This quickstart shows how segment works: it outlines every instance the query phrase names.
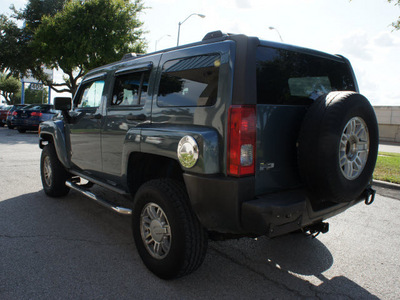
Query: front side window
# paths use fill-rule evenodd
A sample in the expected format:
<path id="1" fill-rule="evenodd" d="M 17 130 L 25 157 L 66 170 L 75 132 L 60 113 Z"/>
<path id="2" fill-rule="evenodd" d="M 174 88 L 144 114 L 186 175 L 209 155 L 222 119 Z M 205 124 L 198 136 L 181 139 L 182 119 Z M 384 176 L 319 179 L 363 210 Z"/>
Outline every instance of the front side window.
<path id="1" fill-rule="evenodd" d="M 145 72 L 137 72 L 121 75 L 115 78 L 115 82 L 111 104 L 111 106 L 140 106 L 144 105 L 144 102 L 147 97 L 148 86 L 149 80 L 150 70 Z"/>
<path id="2" fill-rule="evenodd" d="M 81 91 L 77 103 L 77 107 L 80 108 L 92 108 L 97 107 L 100 105 L 104 87 L 105 83 L 104 80 L 97 80 L 99 81 L 94 81 L 86 83 L 85 82 L 81 88 Z"/>
<path id="3" fill-rule="evenodd" d="M 283 49 L 278 49 L 266 47 L 258 47 L 257 52 L 256 74 L 257 76 L 257 103 L 264 104 L 299 105 L 310 104 L 321 95 L 333 91 L 354 91 L 355 87 L 352 75 L 348 65 L 344 62 Z"/>
<path id="4" fill-rule="evenodd" d="M 164 64 L 159 87 L 157 104 L 160 106 L 184 106 L 188 107 L 205 106 L 210 106 L 216 103 L 218 91 L 219 69 L 221 63 L 219 55 L 204 55 L 188 58 L 168 61 Z"/>

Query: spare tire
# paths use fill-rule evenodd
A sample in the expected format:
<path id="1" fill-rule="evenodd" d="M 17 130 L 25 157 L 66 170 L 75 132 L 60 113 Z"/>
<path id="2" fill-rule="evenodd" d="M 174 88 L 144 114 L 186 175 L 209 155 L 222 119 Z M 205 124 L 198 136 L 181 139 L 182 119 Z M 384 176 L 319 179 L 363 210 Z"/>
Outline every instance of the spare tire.
<path id="1" fill-rule="evenodd" d="M 352 92 L 332 92 L 318 98 L 310 107 L 303 121 L 298 140 L 298 159 L 300 175 L 309 192 L 312 203 L 322 203 L 327 201 L 339 203 L 348 202 L 359 198 L 371 181 L 377 157 L 379 140 L 378 126 L 374 110 L 368 100 L 360 94 Z"/>

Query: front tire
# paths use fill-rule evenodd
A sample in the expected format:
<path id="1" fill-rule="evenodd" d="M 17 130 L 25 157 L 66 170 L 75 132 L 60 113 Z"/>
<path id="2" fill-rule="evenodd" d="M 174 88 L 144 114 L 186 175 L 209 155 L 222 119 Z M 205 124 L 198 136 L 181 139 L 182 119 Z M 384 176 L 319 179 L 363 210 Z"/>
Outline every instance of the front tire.
<path id="1" fill-rule="evenodd" d="M 44 190 L 46 194 L 52 197 L 59 197 L 67 195 L 70 189 L 65 185 L 66 180 L 69 178 L 69 174 L 59 160 L 55 149 L 53 144 L 50 143 L 44 147 L 42 151 L 40 168 L 41 174 L 42 185 Z"/>
<path id="2" fill-rule="evenodd" d="M 133 234 L 136 246 L 139 254 L 144 263 L 149 270 L 162 279 L 168 279 L 177 278 L 191 273 L 197 269 L 203 262 L 207 248 L 208 240 L 206 232 L 190 208 L 187 194 L 182 183 L 169 179 L 160 179 L 150 181 L 141 186 L 135 197 L 132 218 Z"/>

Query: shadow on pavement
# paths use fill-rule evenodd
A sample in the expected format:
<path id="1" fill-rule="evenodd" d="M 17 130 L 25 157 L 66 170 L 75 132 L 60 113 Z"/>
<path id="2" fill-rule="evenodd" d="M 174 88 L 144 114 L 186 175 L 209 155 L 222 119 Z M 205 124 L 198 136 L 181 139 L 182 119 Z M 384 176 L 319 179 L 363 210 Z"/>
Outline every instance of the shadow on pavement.
<path id="1" fill-rule="evenodd" d="M 256 298 L 260 299 L 279 298 L 321 297 L 326 298 L 348 297 L 378 299 L 366 290 L 344 276 L 339 276 L 329 279 L 322 274 L 334 264 L 334 259 L 329 250 L 317 239 L 309 239 L 300 234 L 294 234 L 270 240 L 264 237 L 256 239 L 245 238 L 219 242 L 210 242 L 209 249 L 204 264 L 194 273 L 189 276 L 173 281 L 160 280 L 149 272 L 143 265 L 136 251 L 131 233 L 129 217 L 116 215 L 93 202 L 72 191 L 67 197 L 56 199 L 48 198 L 42 190 L 1 201 L 0 208 L 0 297 L 4 299 L 19 299 L 68 298 L 147 299 Z M 310 283 L 310 275 L 320 283 Z"/>
<path id="2" fill-rule="evenodd" d="M 291 296 L 285 295 L 285 297 L 314 297 L 326 299 L 328 297 L 336 298 L 341 297 L 372 299 L 378 299 L 378 298 L 351 280 L 343 276 L 337 276 L 330 279 L 325 277 L 323 273 L 332 267 L 334 260 L 329 250 L 318 239 L 314 239 L 307 237 L 300 233 L 296 233 L 272 239 L 269 239 L 264 237 L 256 239 L 241 239 L 237 241 L 233 241 L 219 242 L 211 244 L 211 248 L 229 260 L 236 264 L 241 265 L 254 272 L 260 275 L 264 280 L 260 278 L 257 285 L 266 286 L 270 289 L 273 287 L 280 287 L 288 292 L 293 293 Z M 283 294 L 272 294 L 266 297 L 280 298 Z M 234 245 L 238 243 L 241 245 Z"/>

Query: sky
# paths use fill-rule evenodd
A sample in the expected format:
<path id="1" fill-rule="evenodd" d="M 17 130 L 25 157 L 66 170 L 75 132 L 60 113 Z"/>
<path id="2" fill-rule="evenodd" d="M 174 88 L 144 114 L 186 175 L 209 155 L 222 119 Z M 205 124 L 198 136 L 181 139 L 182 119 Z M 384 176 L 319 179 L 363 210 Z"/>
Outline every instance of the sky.
<path id="1" fill-rule="evenodd" d="M 148 43 L 148 52 L 154 51 L 157 45 L 157 50 L 177 46 L 178 23 L 183 21 L 193 13 L 204 14 L 205 18 L 194 15 L 181 24 L 180 45 L 201 40 L 208 32 L 218 30 L 229 33 L 237 33 L 255 36 L 265 40 L 280 41 L 278 32 L 268 27 L 275 27 L 285 43 L 323 51 L 332 54 L 341 54 L 349 59 L 355 72 L 361 93 L 367 97 L 373 105 L 400 105 L 400 31 L 393 31 L 391 25 L 400 15 L 400 7 L 389 3 L 385 0 L 226 0 L 143 0 L 147 9 L 138 17 L 144 22 L 145 38 Z M 1 0 L 0 13 L 9 13 L 9 7 L 12 3 L 18 8 L 24 7 L 28 0 Z M 62 76 L 56 75 L 56 79 Z"/>

